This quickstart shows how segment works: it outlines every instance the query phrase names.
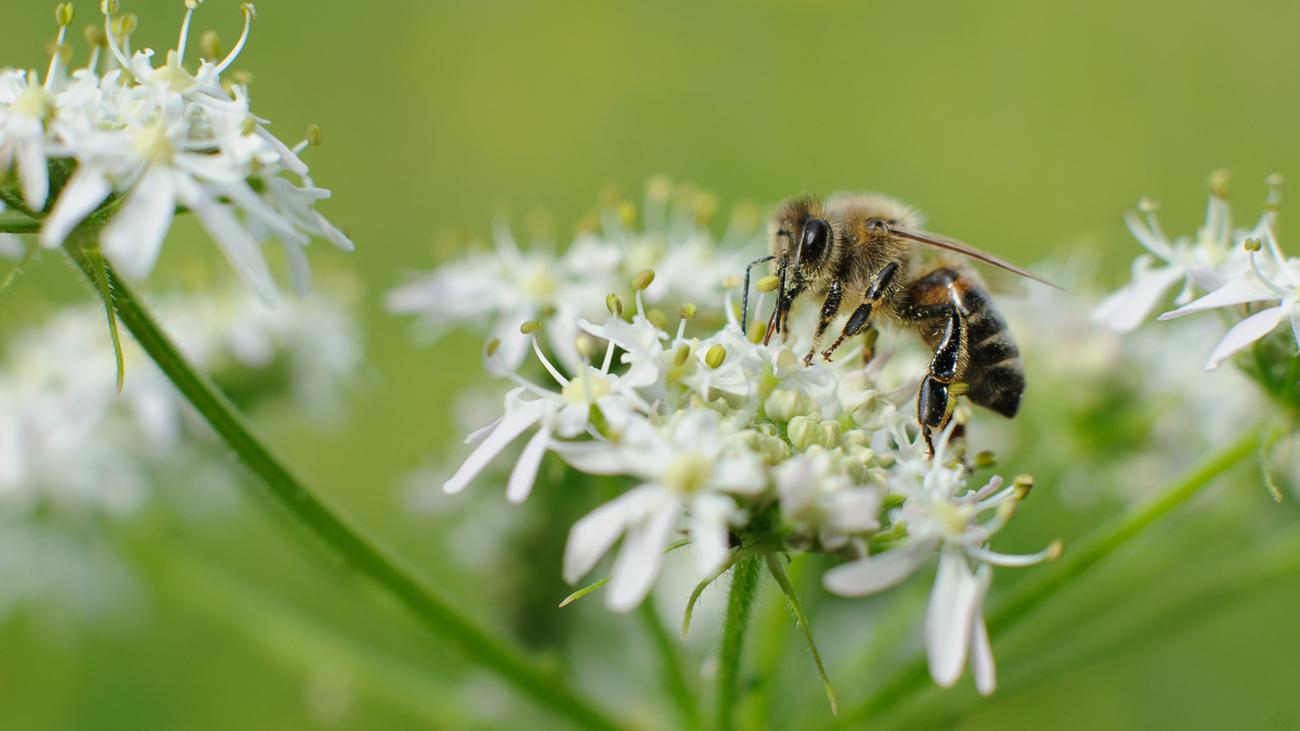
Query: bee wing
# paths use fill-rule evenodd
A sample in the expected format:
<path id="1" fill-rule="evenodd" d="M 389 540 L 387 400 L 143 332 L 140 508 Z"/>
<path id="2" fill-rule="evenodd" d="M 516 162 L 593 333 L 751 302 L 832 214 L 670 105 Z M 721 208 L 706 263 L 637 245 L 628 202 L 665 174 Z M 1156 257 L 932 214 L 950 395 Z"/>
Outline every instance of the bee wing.
<path id="1" fill-rule="evenodd" d="M 1059 290 L 1063 288 L 1047 280 L 997 257 L 956 240 L 929 232 L 923 231 L 898 228 L 890 228 L 891 234 L 930 246 L 955 252 L 1041 283 Z"/>

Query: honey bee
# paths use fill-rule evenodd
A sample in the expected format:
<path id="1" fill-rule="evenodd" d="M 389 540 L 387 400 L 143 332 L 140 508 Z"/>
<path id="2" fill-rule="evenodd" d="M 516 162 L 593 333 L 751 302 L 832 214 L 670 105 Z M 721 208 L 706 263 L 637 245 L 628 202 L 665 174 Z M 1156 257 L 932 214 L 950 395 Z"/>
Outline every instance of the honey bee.
<path id="1" fill-rule="evenodd" d="M 805 296 L 822 300 L 820 315 L 804 364 L 810 365 L 818 353 L 827 361 L 845 340 L 863 332 L 874 342 L 873 318 L 882 317 L 917 334 L 934 353 L 919 388 L 916 417 L 932 457 L 934 452 L 932 430 L 945 428 L 952 414 L 950 399 L 964 388 L 972 402 L 1010 418 L 1017 413 L 1026 382 L 1017 346 L 987 293 L 968 269 L 954 261 L 925 264 L 924 247 L 954 252 L 1055 287 L 1051 283 L 1009 263 L 953 239 L 923 231 L 921 215 L 913 208 L 884 194 L 837 194 L 820 201 L 807 195 L 783 202 L 769 225 L 770 254 L 751 263 L 747 272 L 741 322 L 747 322 L 749 269 L 760 263 L 775 262 L 777 301 L 767 325 L 764 342 L 788 329 L 788 315 L 795 301 Z M 821 349 L 827 330 L 842 311 L 851 313 L 839 334 L 828 347 Z"/>

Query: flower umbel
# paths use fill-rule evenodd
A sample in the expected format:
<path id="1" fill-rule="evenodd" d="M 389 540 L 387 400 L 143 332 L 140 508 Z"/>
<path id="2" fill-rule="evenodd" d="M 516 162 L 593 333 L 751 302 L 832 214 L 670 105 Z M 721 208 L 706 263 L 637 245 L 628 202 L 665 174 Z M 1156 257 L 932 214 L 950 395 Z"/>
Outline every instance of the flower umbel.
<path id="1" fill-rule="evenodd" d="M 231 52 L 220 60 L 204 58 L 189 66 L 186 56 L 192 16 L 199 3 L 189 1 L 175 49 L 167 51 L 163 64 L 155 66 L 153 49 L 130 50 L 134 16 L 116 14 L 117 2 L 103 2 L 103 29 L 91 35 L 93 47 L 86 65 L 70 70 L 63 60 L 68 50 L 64 42 L 72 11 L 60 12 L 57 43 L 43 81 L 34 71 L 0 70 L 0 172 L 15 170 L 20 190 L 0 190 L 0 199 L 41 223 L 40 240 L 45 247 L 59 247 L 77 226 L 93 226 L 105 256 L 122 274 L 139 280 L 152 270 L 177 212 L 192 212 L 242 278 L 267 302 L 275 298 L 276 289 L 261 247 L 272 236 L 281 242 L 296 289 L 304 293 L 310 286 L 310 273 L 302 250 L 312 237 L 322 237 L 348 251 L 352 242 L 314 210 L 315 203 L 330 195 L 315 185 L 299 155 L 306 142 L 291 148 L 276 138 L 250 109 L 247 84 L 221 78 L 244 49 L 255 14 L 252 4 L 243 4 L 244 30 Z"/>
<path id="2" fill-rule="evenodd" d="M 530 495 L 544 454 L 552 451 L 572 469 L 624 487 L 620 494 L 586 514 L 569 531 L 562 570 L 566 581 L 579 583 L 614 553 L 607 578 L 598 580 L 610 609 L 628 612 L 648 596 L 673 547 L 685 546 L 697 591 L 744 558 L 817 551 L 849 560 L 825 575 L 827 589 L 850 596 L 872 593 L 901 583 L 937 553 L 940 567 L 927 620 L 932 676 L 943 686 L 955 684 L 969 657 L 980 692 L 992 692 L 996 680 L 981 608 L 994 565 L 1023 566 L 1055 557 L 1058 545 L 1027 557 L 997 553 L 988 546 L 1027 492 L 1022 483 L 1006 488 L 996 476 L 977 491 L 964 487 L 970 471 L 961 458 L 965 443 L 945 433 L 933 460 L 915 429 L 907 384 L 914 374 L 884 367 L 891 353 L 882 353 L 863 368 L 861 357 L 848 353 L 835 361 L 803 366 L 795 342 L 765 344 L 749 335 L 767 296 L 760 290 L 754 323 L 739 322 L 734 288 L 719 287 L 714 297 L 676 303 L 677 322 L 645 304 L 656 286 L 666 293 L 685 292 L 680 273 L 640 268 L 620 283 L 602 266 L 589 267 L 592 275 L 556 266 L 565 283 L 541 301 L 524 304 L 526 293 L 507 294 L 516 304 L 464 313 L 466 320 L 545 309 L 544 323 L 532 319 L 518 329 L 537 362 L 518 361 L 494 339 L 487 351 L 490 368 L 515 383 L 499 419 L 469 437 L 479 444 L 444 487 L 449 493 L 461 490 L 519 435 L 534 429 L 506 482 L 511 503 Z M 419 292 L 443 291 L 479 276 L 503 286 L 532 255 L 499 243 L 497 255 L 457 263 L 394 295 L 394 303 L 412 303 Z M 630 234 L 580 238 L 576 246 L 590 262 L 627 262 Z M 552 348 L 568 357 L 549 357 L 540 338 L 549 331 Z M 540 373 L 555 385 L 544 389 L 524 375 Z"/>

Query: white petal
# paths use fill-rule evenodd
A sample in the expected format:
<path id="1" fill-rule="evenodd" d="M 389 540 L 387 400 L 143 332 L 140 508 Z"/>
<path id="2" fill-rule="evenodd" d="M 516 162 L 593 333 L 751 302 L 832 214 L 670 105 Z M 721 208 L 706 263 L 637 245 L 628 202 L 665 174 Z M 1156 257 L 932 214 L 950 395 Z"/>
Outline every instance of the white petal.
<path id="1" fill-rule="evenodd" d="M 111 188 L 102 171 L 93 165 L 83 165 L 78 169 L 59 196 L 49 217 L 42 228 L 40 236 L 41 244 L 48 248 L 60 246 L 74 227 L 99 206 L 111 192 Z"/>
<path id="2" fill-rule="evenodd" d="M 444 491 L 448 493 L 456 493 L 464 489 L 471 480 L 481 472 L 492 459 L 520 434 L 541 419 L 544 413 L 542 404 L 524 404 L 516 410 L 508 412 L 497 424 L 491 433 L 476 448 L 452 477 L 444 483 Z"/>
<path id="3" fill-rule="evenodd" d="M 823 584 L 828 591 L 843 596 L 865 596 L 895 586 L 910 576 L 928 559 L 935 547 L 935 540 L 922 540 L 909 543 L 881 554 L 865 558 L 833 568 L 823 575 Z"/>
<path id="4" fill-rule="evenodd" d="M 1283 308 L 1278 306 L 1255 313 L 1233 326 L 1218 344 L 1207 362 L 1206 369 L 1213 370 L 1234 354 L 1269 333 L 1280 323 L 1283 316 Z"/>
<path id="5" fill-rule="evenodd" d="M 713 574 L 723 563 L 727 556 L 729 540 L 728 531 L 729 516 L 734 508 L 734 503 L 729 499 L 721 496 L 704 494 L 695 499 L 691 507 L 690 531 L 691 535 L 691 551 L 695 560 L 698 578 L 703 579 Z"/>
<path id="6" fill-rule="evenodd" d="M 960 677 L 970 642 L 979 584 L 958 549 L 950 548 L 942 552 L 926 619 L 927 654 L 931 676 L 937 684 L 943 687 L 952 687 Z"/>
<path id="7" fill-rule="evenodd" d="M 1216 308 L 1253 302 L 1279 299 L 1278 295 L 1253 275 L 1241 277 L 1231 280 L 1219 288 L 1175 310 L 1162 314 L 1159 319 L 1164 320 L 1172 319 L 1194 313 Z"/>
<path id="8" fill-rule="evenodd" d="M 1297 347 L 1297 351 L 1300 352 L 1300 304 L 1292 303 L 1291 306 L 1290 320 Z"/>
<path id="9" fill-rule="evenodd" d="M 151 169 L 136 183 L 123 207 L 113 218 L 103 233 L 101 242 L 104 252 L 116 267 L 129 278 L 141 279 L 148 275 L 156 262 L 163 241 L 173 219 L 175 206 L 175 188 L 170 173 L 161 169 Z"/>
<path id="10" fill-rule="evenodd" d="M 264 302 L 271 303 L 276 300 L 276 288 L 258 243 L 247 231 L 229 207 L 204 197 L 196 197 L 186 201 L 197 218 L 219 246 L 234 269 L 254 290 Z"/>
<path id="11" fill-rule="evenodd" d="M 582 472 L 599 475 L 607 475 L 620 474 L 626 472 L 626 463 L 620 450 L 612 443 L 600 441 L 588 442 L 558 442 L 552 446 L 552 450 L 559 454 L 569 465 Z"/>
<path id="12" fill-rule="evenodd" d="M 641 485 L 590 512 L 573 525 L 568 535 L 563 562 L 563 576 L 566 583 L 574 584 L 590 571 L 623 532 L 629 521 L 643 517 L 647 502 L 657 500 L 661 489 L 654 485 Z"/>
<path id="13" fill-rule="evenodd" d="M 629 611 L 637 606 L 649 592 L 658 574 L 674 523 L 680 508 L 677 501 L 669 500 L 646 518 L 630 528 L 614 565 L 606 605 L 612 610 L 622 612 Z"/>
<path id="14" fill-rule="evenodd" d="M 1132 281 L 1103 300 L 1093 311 L 1093 320 L 1118 332 L 1128 332 L 1134 330 L 1146 318 L 1169 287 L 1184 274 L 1180 268 L 1172 266 L 1152 270 L 1135 266 Z"/>
<path id="15" fill-rule="evenodd" d="M 300 297 L 306 297 L 311 291 L 312 280 L 309 262 L 304 249 L 300 244 L 288 241 L 282 241 L 282 247 L 285 253 L 295 291 Z"/>
<path id="16" fill-rule="evenodd" d="M 991 578 L 991 570 L 986 565 L 981 567 L 977 575 L 980 587 L 976 602 L 976 609 L 973 619 L 971 655 L 972 672 L 977 690 L 983 695 L 991 695 L 996 689 L 996 668 L 982 608 L 983 603 Z"/>
<path id="17" fill-rule="evenodd" d="M 30 209 L 36 211 L 44 210 L 49 191 L 48 168 L 43 141 L 38 138 L 18 144 L 16 159 L 25 201 Z"/>
<path id="18" fill-rule="evenodd" d="M 522 503 L 530 494 L 534 484 L 540 463 L 545 452 L 551 435 L 548 429 L 543 426 L 527 443 L 509 477 L 507 491 L 507 500 L 515 504 Z"/>

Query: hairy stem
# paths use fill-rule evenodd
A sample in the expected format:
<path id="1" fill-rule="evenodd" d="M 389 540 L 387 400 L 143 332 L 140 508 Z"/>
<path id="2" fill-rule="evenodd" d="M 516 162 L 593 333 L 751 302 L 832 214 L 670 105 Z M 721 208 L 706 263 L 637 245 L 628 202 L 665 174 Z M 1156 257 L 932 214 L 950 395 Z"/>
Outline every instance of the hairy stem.
<path id="1" fill-rule="evenodd" d="M 715 714 L 717 731 L 731 731 L 734 725 L 739 698 L 740 672 L 745 635 L 752 612 L 760 569 L 761 556 L 748 552 L 734 565 L 725 616 L 719 662 Z"/>
<path id="2" fill-rule="evenodd" d="M 1217 477 L 1257 451 L 1267 440 L 1265 428 L 1254 428 L 1167 486 L 1153 499 L 1105 525 L 1090 537 L 1084 539 L 1051 569 L 1041 571 L 1031 579 L 1027 579 L 987 617 L 988 631 L 995 636 L 1015 625 L 1062 588 L 1088 572 L 1113 552 L 1127 543 L 1161 518 L 1197 495 Z M 900 704 L 917 691 L 929 685 L 926 661 L 923 654 L 904 666 L 862 703 L 852 707 L 827 726 L 826 730 L 859 727 L 865 720 L 879 715 Z"/>
<path id="3" fill-rule="evenodd" d="M 151 359 L 250 471 L 258 476 L 266 494 L 332 554 L 385 591 L 433 633 L 457 645 L 468 656 L 495 673 L 537 703 L 587 728 L 616 729 L 621 725 L 549 671 L 542 668 L 511 643 L 500 638 L 425 585 L 395 559 L 314 494 L 270 453 L 223 395 L 189 364 L 137 298 L 109 267 L 105 272 L 117 315 Z M 85 248 L 95 246 L 92 231 L 76 231 L 65 248 L 92 284 L 96 281 L 95 267 Z"/>

